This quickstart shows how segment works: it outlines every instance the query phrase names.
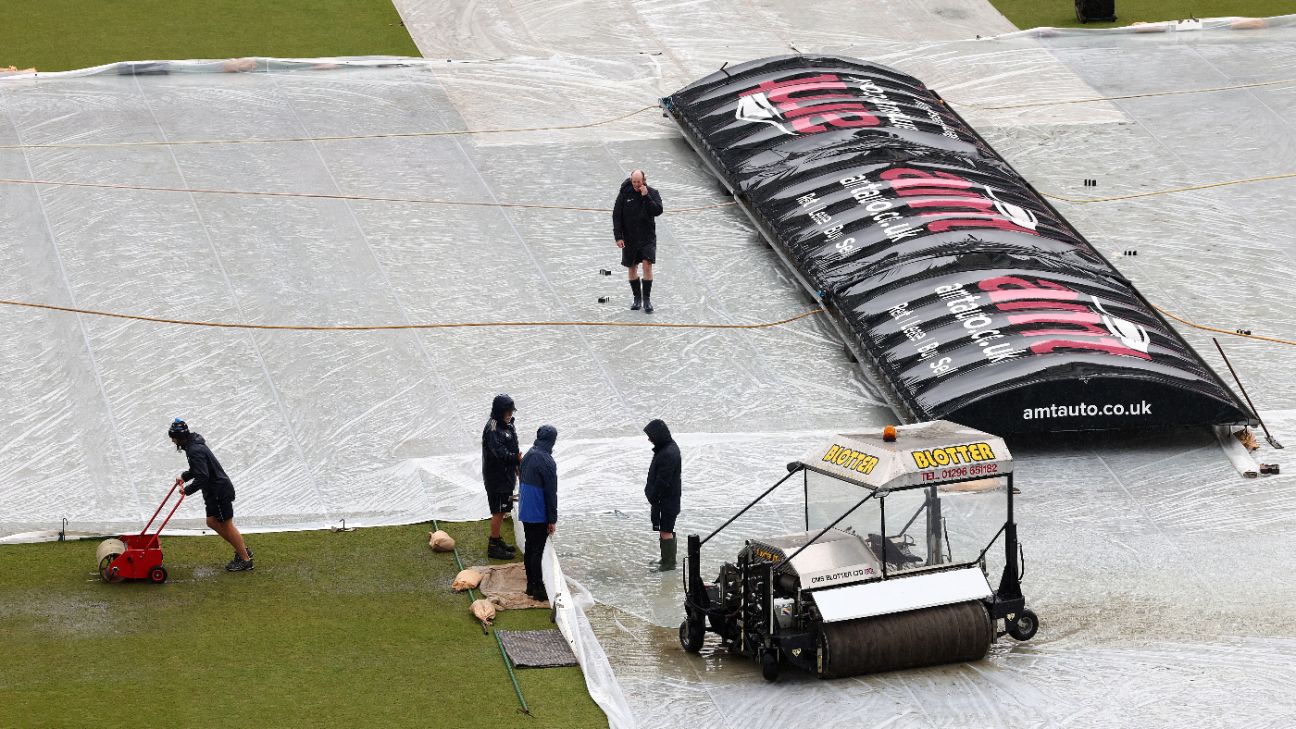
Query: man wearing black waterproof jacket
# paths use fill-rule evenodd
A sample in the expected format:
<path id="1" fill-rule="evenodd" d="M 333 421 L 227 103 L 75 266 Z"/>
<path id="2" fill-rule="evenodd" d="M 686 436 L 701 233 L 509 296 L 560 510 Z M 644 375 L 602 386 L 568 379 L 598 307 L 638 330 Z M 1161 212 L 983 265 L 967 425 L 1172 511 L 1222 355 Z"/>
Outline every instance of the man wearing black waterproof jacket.
<path id="1" fill-rule="evenodd" d="M 631 309 L 638 310 L 642 307 L 645 312 L 651 314 L 654 310 L 651 300 L 651 295 L 656 248 L 655 218 L 663 213 L 663 204 L 658 191 L 649 187 L 646 182 L 646 174 L 641 170 L 634 170 L 628 179 L 622 183 L 613 210 L 614 239 L 622 252 L 621 264 L 628 269 L 629 283 L 634 297 Z M 643 276 L 641 281 L 638 270 L 641 263 L 643 268 Z"/>
<path id="2" fill-rule="evenodd" d="M 491 516 L 490 537 L 488 543 L 488 557 L 492 559 L 513 559 L 517 549 L 504 541 L 501 535 L 501 528 L 504 514 L 511 509 L 521 456 L 514 424 L 515 402 L 506 394 L 499 394 L 493 400 L 490 418 L 484 428 L 482 436 L 482 473 Z"/>
<path id="3" fill-rule="evenodd" d="M 677 544 L 674 533 L 675 523 L 681 508 L 682 482 L 681 478 L 682 462 L 680 451 L 664 421 L 655 418 L 643 429 L 653 445 L 654 455 L 650 465 L 645 488 L 645 495 L 651 507 L 650 513 L 654 531 L 659 531 L 660 561 L 654 563 L 661 572 L 675 569 Z"/>
<path id="4" fill-rule="evenodd" d="M 225 567 L 230 572 L 253 570 L 254 566 L 252 551 L 246 547 L 243 537 L 234 523 L 233 503 L 236 497 L 232 482 L 200 434 L 191 432 L 184 420 L 176 417 L 168 430 L 168 436 L 178 450 L 184 450 L 189 468 L 178 476 L 175 483 L 186 497 L 201 492 L 205 503 L 207 526 L 217 533 L 235 549 L 234 559 Z"/>

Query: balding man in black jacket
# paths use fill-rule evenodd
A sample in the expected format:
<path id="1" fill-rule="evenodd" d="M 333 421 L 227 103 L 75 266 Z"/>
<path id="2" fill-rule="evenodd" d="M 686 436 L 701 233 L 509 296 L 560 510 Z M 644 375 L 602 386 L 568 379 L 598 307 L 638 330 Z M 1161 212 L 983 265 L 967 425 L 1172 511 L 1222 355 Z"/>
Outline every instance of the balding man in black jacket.
<path id="1" fill-rule="evenodd" d="M 654 310 L 651 300 L 651 295 L 656 249 L 655 218 L 663 213 L 663 204 L 658 191 L 648 186 L 645 173 L 641 170 L 634 170 L 628 179 L 622 183 L 613 210 L 614 239 L 622 252 L 622 265 L 628 269 L 628 279 L 634 297 L 631 310 L 642 309 L 650 315 Z M 642 263 L 643 275 L 641 281 L 638 268 Z"/>

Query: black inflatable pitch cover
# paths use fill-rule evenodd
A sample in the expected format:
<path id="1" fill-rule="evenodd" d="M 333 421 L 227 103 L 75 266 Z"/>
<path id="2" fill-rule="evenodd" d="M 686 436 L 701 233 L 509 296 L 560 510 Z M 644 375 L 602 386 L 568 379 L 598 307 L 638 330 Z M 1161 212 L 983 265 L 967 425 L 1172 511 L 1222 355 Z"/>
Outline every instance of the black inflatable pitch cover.
<path id="1" fill-rule="evenodd" d="M 822 302 L 877 375 L 893 407 L 906 420 L 947 419 L 995 433 L 1072 430 L 1136 429 L 1255 422 L 1254 417 L 1191 347 L 1124 278 L 944 101 L 914 78 L 884 66 L 841 57 L 796 55 L 767 58 L 723 69 L 661 100 L 664 107 L 806 287 Z"/>

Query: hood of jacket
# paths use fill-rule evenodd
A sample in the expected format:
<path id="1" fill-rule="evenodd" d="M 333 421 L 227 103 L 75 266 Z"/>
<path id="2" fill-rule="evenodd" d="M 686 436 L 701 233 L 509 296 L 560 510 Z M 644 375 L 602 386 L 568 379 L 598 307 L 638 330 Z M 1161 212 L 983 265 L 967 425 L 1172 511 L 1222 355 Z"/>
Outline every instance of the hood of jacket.
<path id="1" fill-rule="evenodd" d="M 669 443 L 673 440 L 671 433 L 665 422 L 659 419 L 654 419 L 643 429 L 655 447 L 660 447 Z"/>
<path id="2" fill-rule="evenodd" d="M 191 447 L 198 445 L 205 445 L 205 440 L 202 435 L 195 432 L 190 432 L 188 441 L 184 447 L 186 451 Z"/>
<path id="3" fill-rule="evenodd" d="M 551 453 L 557 437 L 558 432 L 554 426 L 550 425 L 542 425 L 537 432 L 537 436 L 534 442 L 534 447 L 538 448 L 547 453 Z"/>
<path id="4" fill-rule="evenodd" d="M 620 194 L 624 195 L 630 193 L 639 194 L 634 189 L 630 178 L 628 176 L 623 182 L 620 189 Z"/>
<path id="5" fill-rule="evenodd" d="M 499 394 L 494 399 L 492 403 L 491 418 L 502 423 L 502 417 L 505 412 L 516 410 L 514 401 L 508 394 Z"/>

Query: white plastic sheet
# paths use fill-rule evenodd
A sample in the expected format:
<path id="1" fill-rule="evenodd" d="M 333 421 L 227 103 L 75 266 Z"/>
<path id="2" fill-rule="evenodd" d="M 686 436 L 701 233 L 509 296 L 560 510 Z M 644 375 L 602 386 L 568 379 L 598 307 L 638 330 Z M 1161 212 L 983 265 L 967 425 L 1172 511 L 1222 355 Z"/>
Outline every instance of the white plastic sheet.
<path id="1" fill-rule="evenodd" d="M 554 536 L 546 545 L 541 562 L 544 582 L 552 608 L 552 616 L 560 631 L 567 640 L 583 672 L 591 697 L 607 715 L 610 727 L 614 729 L 631 729 L 637 725 L 632 711 L 610 666 L 606 653 L 595 635 L 585 612 L 595 604 L 592 596 L 583 586 L 565 576 L 553 547 L 558 538 Z M 521 522 L 514 521 L 515 539 L 519 549 L 525 549 L 526 540 Z"/>

